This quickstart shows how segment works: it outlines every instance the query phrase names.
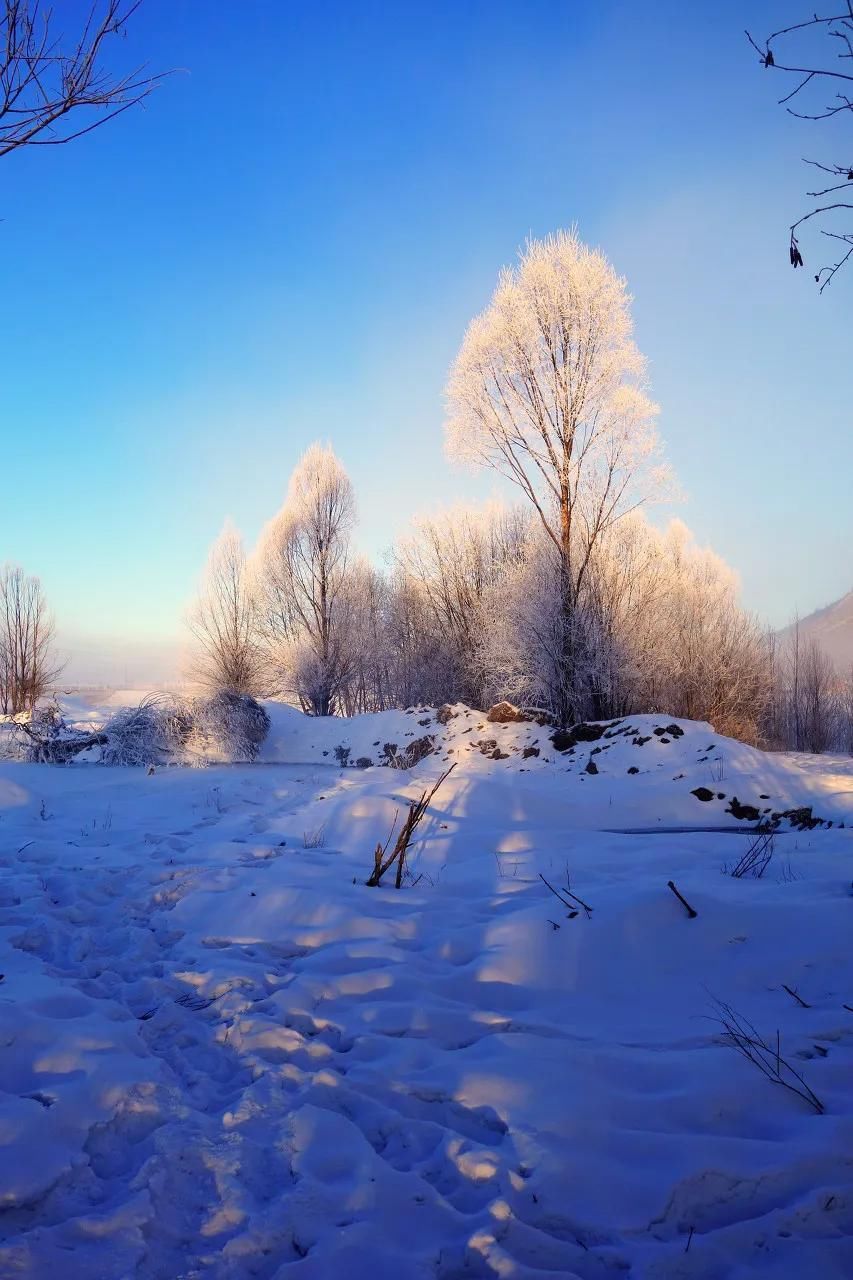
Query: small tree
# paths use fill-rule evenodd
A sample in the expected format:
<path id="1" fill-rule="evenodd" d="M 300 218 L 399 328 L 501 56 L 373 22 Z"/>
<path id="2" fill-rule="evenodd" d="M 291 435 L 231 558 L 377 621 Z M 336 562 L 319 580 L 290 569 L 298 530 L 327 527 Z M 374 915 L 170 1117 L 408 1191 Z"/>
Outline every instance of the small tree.
<path id="1" fill-rule="evenodd" d="M 282 692 L 298 698 L 306 710 L 317 715 L 334 715 L 353 668 L 353 646 L 348 624 L 355 602 L 350 586 L 350 539 L 355 520 L 355 502 L 351 483 L 331 446 L 312 445 L 293 472 L 284 506 L 263 532 L 253 565 L 255 596 L 263 637 Z"/>
<path id="2" fill-rule="evenodd" d="M 254 602 L 248 587 L 245 553 L 239 531 L 227 520 L 210 552 L 198 597 L 189 615 L 188 624 L 196 642 L 190 673 L 199 683 L 212 691 L 225 691 L 256 696 L 263 691 L 265 684 L 263 654 L 258 640 Z"/>
<path id="3" fill-rule="evenodd" d="M 629 297 L 625 283 L 602 254 L 585 247 L 573 231 L 528 243 L 515 270 L 503 270 L 490 306 L 470 324 L 448 381 L 448 435 L 450 454 L 491 467 L 518 485 L 534 508 L 557 553 L 562 630 L 559 663 L 563 687 L 560 712 L 564 720 L 573 716 L 572 669 L 578 644 L 578 605 L 597 543 L 621 516 L 654 494 L 662 476 L 652 465 L 658 446 L 654 423 L 657 409 L 644 390 L 645 364 L 633 341 Z"/>
<path id="4" fill-rule="evenodd" d="M 830 659 L 815 640 L 811 639 L 806 644 L 800 660 L 800 675 L 798 687 L 799 716 L 803 735 L 802 749 L 815 753 L 825 752 L 835 746 L 839 733 L 838 687 L 840 682 Z"/>
<path id="5" fill-rule="evenodd" d="M 483 508 L 457 507 L 435 516 L 416 519 L 414 533 L 400 541 L 395 552 L 396 567 L 416 584 L 431 619 L 431 627 L 440 637 L 447 652 L 446 667 L 451 679 L 440 700 L 460 700 L 481 705 L 488 694 L 476 656 L 481 625 L 481 607 L 486 591 L 523 558 L 530 523 L 525 510 L 490 504 Z"/>
<path id="6" fill-rule="evenodd" d="M 26 575 L 20 567 L 7 565 L 0 569 L 0 711 L 7 715 L 31 711 L 40 697 L 46 693 L 61 671 L 61 665 L 56 663 L 53 651 L 55 628 L 39 579 Z"/>

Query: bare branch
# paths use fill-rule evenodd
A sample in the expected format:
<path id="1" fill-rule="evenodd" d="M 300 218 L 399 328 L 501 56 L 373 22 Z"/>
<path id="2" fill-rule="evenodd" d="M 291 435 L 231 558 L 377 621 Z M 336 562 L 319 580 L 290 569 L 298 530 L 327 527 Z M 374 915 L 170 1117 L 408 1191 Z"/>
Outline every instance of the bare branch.
<path id="1" fill-rule="evenodd" d="M 142 102 L 168 73 L 149 73 L 144 65 L 123 74 L 109 70 L 105 60 L 114 37 L 121 37 L 142 0 L 96 0 L 76 40 L 58 29 L 54 10 L 41 10 L 38 0 L 6 0 L 0 13 L 0 157 L 26 146 L 60 146 L 81 137 Z"/>
<path id="2" fill-rule="evenodd" d="M 853 111 L 853 97 L 842 91 L 837 92 L 833 101 L 808 109 L 796 110 L 788 104 L 801 95 L 808 97 L 817 86 L 824 84 L 853 83 L 853 71 L 837 67 L 838 61 L 853 60 L 853 8 L 849 1 L 846 11 L 823 15 L 816 13 L 798 22 L 772 32 L 762 40 L 756 39 L 748 30 L 745 34 L 750 45 L 759 56 L 763 66 L 781 74 L 797 77 L 796 84 L 778 100 L 793 117 L 812 121 L 825 120 L 847 111 Z M 795 229 L 815 218 L 822 220 L 843 209 L 853 208 L 853 203 L 837 202 L 812 208 L 792 224 L 788 258 L 795 268 L 803 265 L 803 257 L 794 234 Z M 853 170 L 850 166 L 818 164 L 812 161 L 805 161 L 845 181 L 820 191 L 807 192 L 811 200 L 821 200 L 831 193 L 840 191 L 848 180 L 853 180 Z M 822 292 L 852 255 L 849 250 L 834 263 L 820 269 L 814 276 Z M 850 244 L 849 234 L 828 231 L 825 233 Z M 810 34 L 827 37 L 826 43 L 802 40 Z M 784 56 L 787 49 L 801 50 L 804 57 L 793 54 L 790 59 Z"/>

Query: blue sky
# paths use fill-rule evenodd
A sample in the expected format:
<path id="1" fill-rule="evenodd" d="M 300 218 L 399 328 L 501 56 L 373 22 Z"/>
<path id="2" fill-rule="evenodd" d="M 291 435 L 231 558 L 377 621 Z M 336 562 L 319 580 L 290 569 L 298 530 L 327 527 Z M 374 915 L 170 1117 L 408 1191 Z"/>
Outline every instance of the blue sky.
<path id="1" fill-rule="evenodd" d="M 832 600 L 853 586 L 853 439 L 848 390 L 853 270 L 819 297 L 809 274 L 786 267 L 786 226 L 801 209 L 809 178 L 800 156 L 830 157 L 826 127 L 794 121 L 775 105 L 775 82 L 756 65 L 741 29 L 774 26 L 798 6 L 753 2 L 706 6 L 538 0 L 410 3 L 195 3 L 191 0 L 145 0 L 119 56 L 182 69 L 140 109 L 70 146 L 7 157 L 0 176 L 0 254 L 3 266 L 3 496 L 0 505 L 0 554 L 41 575 L 65 635 L 158 639 L 177 634 L 209 543 L 229 513 L 251 540 L 279 504 L 294 462 L 312 439 L 331 439 L 357 485 L 363 549 L 379 558 L 413 511 L 492 492 L 493 480 L 451 467 L 442 453 L 442 387 L 467 322 L 487 302 L 498 271 L 525 238 L 574 223 L 628 277 L 667 449 L 688 498 L 676 513 L 742 573 L 745 602 L 775 624 Z"/>

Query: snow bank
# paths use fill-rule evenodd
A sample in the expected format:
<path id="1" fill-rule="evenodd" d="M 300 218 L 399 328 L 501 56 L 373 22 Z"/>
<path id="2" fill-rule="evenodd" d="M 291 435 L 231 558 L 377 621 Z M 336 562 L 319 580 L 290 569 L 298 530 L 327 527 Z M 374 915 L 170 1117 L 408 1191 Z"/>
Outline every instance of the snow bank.
<path id="1" fill-rule="evenodd" d="M 853 808 L 853 761 L 848 757 L 814 757 L 764 752 L 718 734 L 707 723 L 644 715 L 579 727 L 575 744 L 566 746 L 566 735 L 533 720 L 492 724 L 484 713 L 459 705 L 443 709 L 413 708 L 347 718 L 310 718 L 290 706 L 266 703 L 272 726 L 258 758 L 268 763 L 345 763 L 347 768 L 386 766 L 417 743 L 431 752 L 425 772 L 455 762 L 467 773 L 498 778 L 508 775 L 558 776 L 578 824 L 601 826 L 603 808 L 612 814 L 613 825 L 646 825 L 735 826 L 764 821 L 797 826 L 808 820 L 796 811 L 811 807 L 815 816 L 832 823 L 844 822 Z"/>
<path id="2" fill-rule="evenodd" d="M 427 711 L 321 722 L 275 706 L 267 754 L 291 763 L 200 770 L 0 765 L 0 1275 L 278 1280 L 288 1277 L 599 1277 L 845 1277 L 853 1274 L 852 762 L 765 755 L 716 736 L 708 727 L 642 717 L 560 755 L 539 724 L 493 725 L 463 707 L 444 726 Z M 812 803 L 834 826 L 778 833 L 762 880 L 724 875 L 751 837 L 694 828 L 735 820 L 725 803 L 766 793 L 771 806 Z M 365 888 L 374 848 L 412 797 L 454 757 L 459 761 L 418 832 L 404 889 Z M 725 1000 L 775 1043 L 821 1100 L 825 1115 L 770 1081 L 725 1042 L 712 1000 Z M 366 755 L 408 735 L 434 736 L 439 749 L 410 771 L 337 764 L 335 746 Z M 571 913 L 546 889 L 542 876 L 592 908 Z M 698 914 L 692 920 L 667 886 L 671 879 Z M 703 784 L 728 801 L 701 801 L 690 793 Z M 497 739 L 499 758 L 473 744 Z"/>

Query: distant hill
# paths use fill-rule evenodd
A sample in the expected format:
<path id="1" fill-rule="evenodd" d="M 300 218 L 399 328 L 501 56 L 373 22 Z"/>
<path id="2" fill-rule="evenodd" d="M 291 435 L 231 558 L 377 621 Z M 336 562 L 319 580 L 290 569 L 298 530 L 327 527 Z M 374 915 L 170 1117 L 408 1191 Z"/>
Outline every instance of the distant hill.
<path id="1" fill-rule="evenodd" d="M 801 639 L 816 641 L 841 671 L 853 667 L 853 590 L 837 601 L 801 619 L 799 623 Z M 780 633 L 783 638 L 792 632 L 789 626 Z"/>

